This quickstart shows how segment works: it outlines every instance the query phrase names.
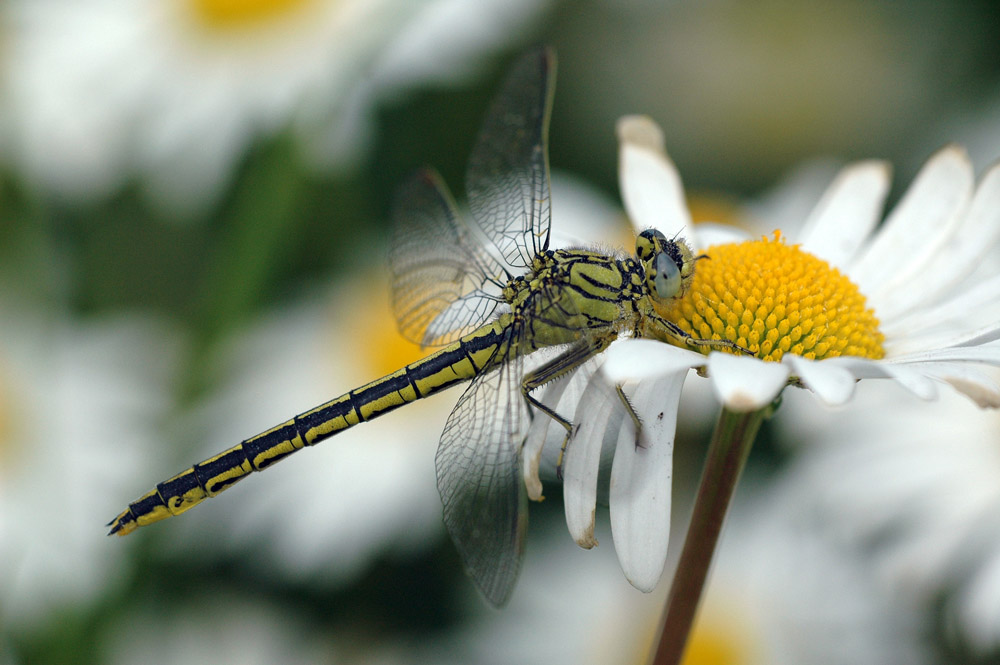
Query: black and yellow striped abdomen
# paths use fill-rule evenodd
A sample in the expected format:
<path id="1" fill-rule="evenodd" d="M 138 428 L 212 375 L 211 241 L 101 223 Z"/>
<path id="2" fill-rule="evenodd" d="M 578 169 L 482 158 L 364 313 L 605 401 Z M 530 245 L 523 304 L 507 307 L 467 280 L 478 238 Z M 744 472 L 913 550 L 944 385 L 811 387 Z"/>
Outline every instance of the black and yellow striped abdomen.
<path id="1" fill-rule="evenodd" d="M 184 512 L 207 498 L 215 496 L 251 473 L 264 469 L 301 448 L 313 445 L 343 430 L 460 382 L 466 381 L 495 366 L 496 361 L 505 357 L 510 341 L 511 315 L 505 314 L 496 321 L 482 327 L 434 353 L 395 372 L 360 387 L 246 440 L 223 452 L 199 463 L 163 482 L 135 501 L 109 524 L 111 534 L 126 535 L 138 528 Z"/>

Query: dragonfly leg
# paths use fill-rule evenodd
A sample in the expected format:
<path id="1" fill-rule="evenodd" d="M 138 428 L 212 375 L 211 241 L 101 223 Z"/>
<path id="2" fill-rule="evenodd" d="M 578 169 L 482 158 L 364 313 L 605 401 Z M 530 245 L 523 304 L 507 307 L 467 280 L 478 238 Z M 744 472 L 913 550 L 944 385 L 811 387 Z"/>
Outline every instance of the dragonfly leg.
<path id="1" fill-rule="evenodd" d="M 658 325 L 665 329 L 667 334 L 689 346 L 705 346 L 720 349 L 726 349 L 750 356 L 755 356 L 754 352 L 729 340 L 722 339 L 720 340 L 697 338 L 685 331 L 676 324 L 657 315 L 655 319 Z"/>
<path id="2" fill-rule="evenodd" d="M 531 392 L 551 381 L 566 375 L 578 368 L 588 360 L 608 347 L 614 338 L 594 337 L 582 340 L 574 345 L 564 353 L 525 376 L 521 385 L 522 393 L 529 406 L 542 412 L 565 428 L 566 434 L 561 445 L 556 468 L 557 477 L 562 480 L 563 459 L 570 440 L 575 432 L 573 423 L 533 396 Z"/>
<path id="3" fill-rule="evenodd" d="M 635 448 L 645 447 L 643 444 L 643 426 L 640 418 L 633 407 L 629 398 L 625 393 L 621 384 L 615 386 L 617 396 L 633 424 L 635 433 Z"/>
<path id="4" fill-rule="evenodd" d="M 562 416 L 533 397 L 529 393 L 525 392 L 525 396 L 529 404 L 535 408 L 541 411 L 554 420 L 567 430 L 560 448 L 560 452 L 557 461 L 556 472 L 558 480 L 562 481 L 563 457 L 568 446 L 569 441 L 574 433 L 574 428 L 573 423 Z"/>

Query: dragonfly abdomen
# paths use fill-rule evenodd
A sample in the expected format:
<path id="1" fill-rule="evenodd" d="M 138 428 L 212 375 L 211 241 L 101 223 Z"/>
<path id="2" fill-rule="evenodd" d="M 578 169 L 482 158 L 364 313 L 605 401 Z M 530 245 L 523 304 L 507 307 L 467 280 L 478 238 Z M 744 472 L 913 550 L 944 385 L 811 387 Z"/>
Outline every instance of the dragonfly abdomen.
<path id="1" fill-rule="evenodd" d="M 495 322 L 485 325 L 433 354 L 299 415 L 203 461 L 164 481 L 135 501 L 109 524 L 111 534 L 126 535 L 138 528 L 184 512 L 206 499 L 215 496 L 253 472 L 262 470 L 302 448 L 313 445 L 343 430 L 381 415 L 401 406 L 438 392 L 457 383 L 469 380 L 493 366 L 494 358 L 502 358 L 509 342 L 510 315 L 504 315 Z"/>

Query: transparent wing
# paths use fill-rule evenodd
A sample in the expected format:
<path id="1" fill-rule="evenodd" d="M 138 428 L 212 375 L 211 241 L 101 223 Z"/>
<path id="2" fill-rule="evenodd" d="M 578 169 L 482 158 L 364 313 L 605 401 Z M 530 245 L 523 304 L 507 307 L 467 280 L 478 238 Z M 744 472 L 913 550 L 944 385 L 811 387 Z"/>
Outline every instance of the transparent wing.
<path id="1" fill-rule="evenodd" d="M 424 346 L 449 343 L 486 322 L 503 302 L 500 294 L 507 277 L 505 270 L 470 234 L 469 229 L 457 212 L 453 201 L 441 177 L 433 169 L 421 169 L 398 188 L 393 207 L 394 233 L 389 255 L 393 310 L 401 332 L 408 339 Z"/>
<path id="2" fill-rule="evenodd" d="M 523 57 L 515 64 L 488 113 L 470 158 L 466 175 L 467 194 L 474 221 L 494 244 L 504 260 L 514 267 L 527 267 L 536 253 L 548 247 L 550 227 L 550 197 L 547 148 L 548 130 L 555 76 L 555 53 L 547 48 L 542 48 Z"/>
<path id="3" fill-rule="evenodd" d="M 444 509 L 444 521 L 468 572 L 485 597 L 494 605 L 501 606 L 506 602 L 514 586 L 519 570 L 527 521 L 527 499 L 521 477 L 519 449 L 523 438 L 521 427 L 526 421 L 527 408 L 520 394 L 521 358 L 514 357 L 492 370 L 478 375 L 463 394 L 447 421 L 436 456 L 437 481 Z"/>

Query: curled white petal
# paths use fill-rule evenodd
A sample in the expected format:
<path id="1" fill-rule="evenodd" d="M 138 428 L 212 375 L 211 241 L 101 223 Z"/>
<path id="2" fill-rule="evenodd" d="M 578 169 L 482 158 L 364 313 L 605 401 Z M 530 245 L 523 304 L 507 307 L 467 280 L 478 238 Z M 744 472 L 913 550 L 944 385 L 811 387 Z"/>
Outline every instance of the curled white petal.
<path id="1" fill-rule="evenodd" d="M 821 361 L 815 361 L 791 354 L 782 357 L 782 362 L 790 366 L 793 374 L 797 376 L 805 386 L 813 391 L 824 402 L 829 405 L 840 405 L 846 403 L 853 395 L 856 384 L 855 377 L 847 369 Z"/>
<path id="2" fill-rule="evenodd" d="M 921 363 L 921 370 L 927 375 L 947 383 L 972 400 L 981 408 L 1000 408 L 1000 387 L 993 378 L 973 366 L 951 362 L 949 363 Z"/>
<path id="3" fill-rule="evenodd" d="M 601 368 L 601 373 L 612 385 L 632 381 L 638 381 L 676 372 L 681 369 L 687 369 L 704 365 L 706 361 L 705 356 L 686 349 L 682 349 L 663 342 L 646 339 L 626 339 L 615 342 L 605 353 L 604 363 Z"/>
<path id="4" fill-rule="evenodd" d="M 825 360 L 824 362 L 841 366 L 849 370 L 858 379 L 888 378 L 894 380 L 915 395 L 926 400 L 933 400 L 937 398 L 938 393 L 935 381 L 919 371 L 919 365 L 912 368 L 904 364 L 896 364 L 885 361 L 877 361 L 851 356 L 843 356 Z"/>
<path id="5" fill-rule="evenodd" d="M 882 207 L 890 185 L 891 167 L 885 162 L 873 160 L 850 165 L 840 172 L 806 222 L 801 234 L 803 250 L 826 260 L 835 267 L 844 267 L 854 257 L 881 217 Z"/>
<path id="6" fill-rule="evenodd" d="M 613 388 L 597 377 L 589 382 L 580 399 L 573 421 L 579 424 L 576 433 L 570 441 L 563 460 L 563 486 L 565 513 L 568 529 L 572 537 L 582 547 L 588 549 L 598 545 L 594 532 L 598 476 L 601 458 L 602 443 L 610 422 L 615 415 L 615 401 L 609 397 Z"/>
<path id="7" fill-rule="evenodd" d="M 755 358 L 715 352 L 709 355 L 708 368 L 714 391 L 722 403 L 729 409 L 736 412 L 749 412 L 765 407 L 775 399 L 785 385 L 790 374 L 790 367 L 784 363 L 764 362 Z"/>
<path id="8" fill-rule="evenodd" d="M 653 381 L 642 382 L 635 391 L 630 401 L 643 426 L 643 440 L 636 446 L 634 429 L 626 418 L 620 431 L 612 468 L 609 496 L 611 524 L 616 553 L 625 576 L 634 587 L 645 592 L 653 591 L 662 574 L 669 542 L 671 499 L 672 456 L 679 400 L 686 373 L 682 370 Z"/>
<path id="9" fill-rule="evenodd" d="M 545 415 L 536 413 L 530 426 L 522 448 L 522 472 L 528 496 L 532 501 L 541 501 L 544 497 L 542 491 L 542 485 L 539 475 L 539 467 L 542 450 L 553 427 L 561 431 L 565 431 L 559 423 Z M 570 383 L 569 379 L 552 383 L 545 387 L 545 392 L 540 401 L 555 409 Z"/>
<path id="10" fill-rule="evenodd" d="M 670 238 L 683 230 L 690 242 L 693 229 L 679 173 L 665 152 L 662 132 L 653 120 L 645 116 L 625 116 L 618 121 L 617 132 L 619 143 L 619 179 L 622 198 L 627 212 L 634 226 L 640 231 L 649 228 L 656 228 Z"/>

